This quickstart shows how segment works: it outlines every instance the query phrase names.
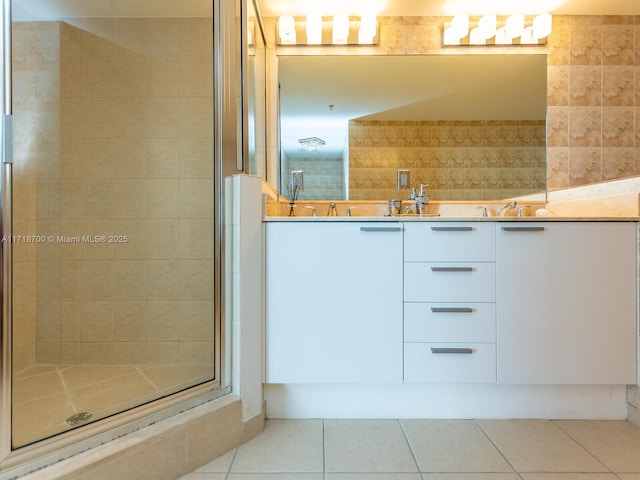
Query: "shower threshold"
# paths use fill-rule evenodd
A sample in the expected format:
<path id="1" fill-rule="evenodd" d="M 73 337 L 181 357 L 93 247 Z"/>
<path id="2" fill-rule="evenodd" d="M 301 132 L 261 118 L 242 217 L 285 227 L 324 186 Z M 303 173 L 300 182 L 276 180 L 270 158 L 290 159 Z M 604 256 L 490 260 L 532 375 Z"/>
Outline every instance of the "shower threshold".
<path id="1" fill-rule="evenodd" d="M 13 382 L 12 435 L 14 448 L 20 447 L 161 398 L 212 379 L 213 365 L 36 365 L 16 374 Z"/>

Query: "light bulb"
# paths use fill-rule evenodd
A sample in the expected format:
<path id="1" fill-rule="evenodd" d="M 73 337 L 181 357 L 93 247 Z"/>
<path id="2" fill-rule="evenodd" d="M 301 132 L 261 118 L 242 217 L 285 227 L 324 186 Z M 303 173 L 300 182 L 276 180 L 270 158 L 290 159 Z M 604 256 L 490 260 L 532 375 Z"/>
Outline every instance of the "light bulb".
<path id="1" fill-rule="evenodd" d="M 478 25 L 478 37 L 483 40 L 486 40 L 492 37 L 494 37 L 496 33 L 497 23 L 496 14 L 487 14 L 480 18 Z"/>
<path id="2" fill-rule="evenodd" d="M 322 44 L 322 20 L 321 16 L 317 15 L 309 15 L 306 19 L 306 28 L 307 44 L 313 45 Z"/>
<path id="3" fill-rule="evenodd" d="M 358 43 L 363 44 L 373 44 L 373 37 L 375 37 L 377 29 L 377 21 L 375 15 L 362 15 L 360 22 L 360 26 L 358 34 Z"/>
<path id="4" fill-rule="evenodd" d="M 501 27 L 496 30 L 495 40 L 495 44 L 497 45 L 512 44 L 512 38 L 508 36 L 506 31 L 506 27 Z"/>
<path id="5" fill-rule="evenodd" d="M 533 26 L 529 26 L 524 28 L 521 35 L 520 40 L 520 44 L 538 44 L 538 38 L 535 34 L 535 30 Z"/>
<path id="6" fill-rule="evenodd" d="M 533 27 L 534 35 L 538 38 L 544 38 L 551 34 L 552 28 L 552 17 L 550 13 L 545 13 L 536 16 L 533 20 Z"/>
<path id="7" fill-rule="evenodd" d="M 468 35 L 469 29 L 469 17 L 466 15 L 457 15 L 453 17 L 451 23 L 452 35 L 459 37 L 457 38 L 462 38 Z"/>
<path id="8" fill-rule="evenodd" d="M 333 34 L 332 39 L 334 44 L 345 44 L 348 42 L 349 30 L 349 16 L 340 14 L 333 17 Z"/>
<path id="9" fill-rule="evenodd" d="M 474 45 L 482 45 L 486 44 L 486 38 L 482 38 L 480 27 L 476 27 L 471 30 L 469 34 L 469 44 Z"/>
<path id="10" fill-rule="evenodd" d="M 295 44 L 296 42 L 295 20 L 292 16 L 287 15 L 283 16 L 280 16 L 278 20 L 278 25 L 279 37 L 282 44 Z"/>
<path id="11" fill-rule="evenodd" d="M 524 15 L 520 14 L 513 14 L 507 18 L 506 25 L 506 35 L 512 39 L 521 36 L 524 28 Z"/>

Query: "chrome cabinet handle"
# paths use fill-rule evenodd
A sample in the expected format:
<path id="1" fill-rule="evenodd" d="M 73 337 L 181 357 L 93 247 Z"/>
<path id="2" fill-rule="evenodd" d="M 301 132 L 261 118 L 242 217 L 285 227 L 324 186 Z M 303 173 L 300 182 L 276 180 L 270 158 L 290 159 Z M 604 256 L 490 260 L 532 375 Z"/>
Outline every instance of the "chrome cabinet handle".
<path id="1" fill-rule="evenodd" d="M 432 272 L 469 272 L 473 271 L 473 267 L 431 267 Z"/>
<path id="2" fill-rule="evenodd" d="M 397 232 L 402 231 L 402 227 L 368 227 L 362 226 L 361 228 L 360 226 L 360 231 L 367 232 Z"/>
<path id="3" fill-rule="evenodd" d="M 440 347 L 438 348 L 432 347 L 430 351 L 434 354 L 472 354 L 474 349 L 470 348 Z"/>
<path id="4" fill-rule="evenodd" d="M 433 231 L 472 231 L 474 227 L 468 226 L 432 226 L 431 229 Z"/>
<path id="5" fill-rule="evenodd" d="M 431 307 L 431 311 L 434 313 L 472 313 L 473 309 L 469 307 Z"/>
<path id="6" fill-rule="evenodd" d="M 517 227 L 503 226 L 501 230 L 510 232 L 519 231 L 527 232 L 531 231 L 544 231 L 546 227 L 542 226 L 521 226 Z"/>

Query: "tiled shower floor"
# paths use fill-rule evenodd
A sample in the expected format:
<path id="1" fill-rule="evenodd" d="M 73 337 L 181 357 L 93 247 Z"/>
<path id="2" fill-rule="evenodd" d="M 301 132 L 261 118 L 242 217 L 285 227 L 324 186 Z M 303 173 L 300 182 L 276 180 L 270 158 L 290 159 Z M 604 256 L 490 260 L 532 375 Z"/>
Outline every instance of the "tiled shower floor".
<path id="1" fill-rule="evenodd" d="M 99 419 L 158 398 L 210 379 L 213 370 L 212 366 L 144 365 L 82 365 L 72 366 L 38 365 L 15 374 L 12 393 L 12 435 L 14 448 L 73 428 L 64 422 L 70 416 L 83 412 L 92 412 L 92 420 Z"/>
<path id="2" fill-rule="evenodd" d="M 253 439 L 192 473 L 183 476 L 180 480 L 640 480 L 640 429 L 625 421 L 570 420 L 566 421 L 533 420 L 267 420 L 264 432 Z"/>

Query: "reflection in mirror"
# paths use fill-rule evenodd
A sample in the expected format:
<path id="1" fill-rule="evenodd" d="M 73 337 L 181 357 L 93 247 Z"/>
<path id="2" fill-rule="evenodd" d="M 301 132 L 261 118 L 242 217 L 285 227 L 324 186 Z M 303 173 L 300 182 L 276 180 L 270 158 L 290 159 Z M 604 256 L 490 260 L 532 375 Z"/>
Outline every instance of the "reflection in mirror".
<path id="1" fill-rule="evenodd" d="M 546 176 L 546 55 L 541 55 L 348 56 L 280 56 L 278 67 L 281 101 L 281 185 L 287 185 L 290 170 L 304 170 L 306 191 L 300 193 L 300 199 L 316 199 L 383 200 L 409 194 L 410 190 L 397 192 L 397 173 L 398 169 L 410 169 L 411 187 L 426 184 L 431 200 L 495 200 L 545 192 Z M 315 138 L 323 140 L 324 144 L 307 146 L 300 139 Z"/>
<path id="2" fill-rule="evenodd" d="M 244 90 L 243 101 L 245 102 L 243 119 L 244 123 L 243 130 L 246 139 L 244 143 L 244 155 L 247 160 L 247 170 L 249 174 L 260 176 L 266 180 L 266 123 L 265 119 L 266 105 L 266 45 L 258 6 L 255 0 L 246 0 L 247 8 L 246 50 L 247 54 L 243 59 L 245 63 L 244 74 Z"/>

